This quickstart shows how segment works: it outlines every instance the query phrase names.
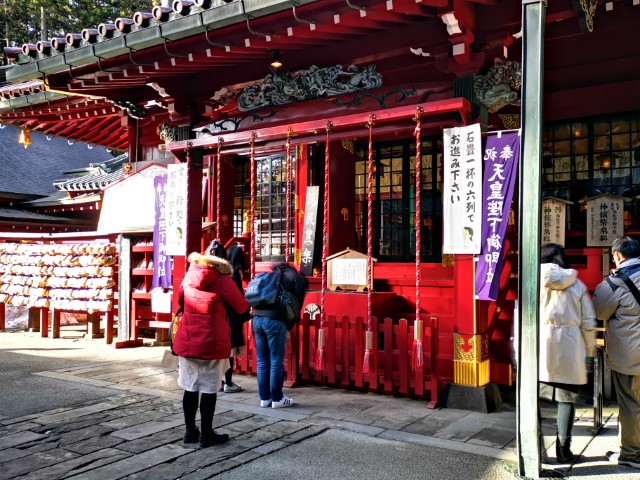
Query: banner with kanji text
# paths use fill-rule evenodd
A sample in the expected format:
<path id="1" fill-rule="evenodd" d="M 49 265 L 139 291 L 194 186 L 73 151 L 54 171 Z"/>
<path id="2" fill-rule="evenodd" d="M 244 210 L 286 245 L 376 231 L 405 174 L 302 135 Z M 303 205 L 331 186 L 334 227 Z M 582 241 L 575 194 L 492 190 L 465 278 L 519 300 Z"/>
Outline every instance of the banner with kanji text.
<path id="1" fill-rule="evenodd" d="M 475 284 L 477 298 L 481 300 L 496 300 L 499 288 L 500 277 L 503 263 L 503 252 L 511 205 L 517 174 L 520 151 L 520 132 L 493 132 L 488 135 L 483 153 L 484 165 L 484 177 L 482 189 L 482 250 L 477 262 Z"/>
<path id="2" fill-rule="evenodd" d="M 442 253 L 447 254 L 475 254 L 480 253 L 481 201 L 482 173 L 481 133 L 479 123 L 469 126 L 444 129 L 443 142 L 444 155 L 443 168 L 443 246 Z"/>

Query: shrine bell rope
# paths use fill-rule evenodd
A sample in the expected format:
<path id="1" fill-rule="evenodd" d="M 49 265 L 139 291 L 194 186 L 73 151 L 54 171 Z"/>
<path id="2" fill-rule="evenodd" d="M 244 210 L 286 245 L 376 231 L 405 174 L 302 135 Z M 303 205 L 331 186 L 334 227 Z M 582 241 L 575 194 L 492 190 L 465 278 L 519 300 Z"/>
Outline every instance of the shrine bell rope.
<path id="1" fill-rule="evenodd" d="M 220 137 L 218 140 L 216 160 L 216 229 L 215 227 L 216 234 L 215 238 L 220 241 L 221 207 L 221 150 L 223 139 Z"/>
<path id="2" fill-rule="evenodd" d="M 254 215 L 255 209 L 256 187 L 256 173 L 255 150 L 255 143 L 256 133 L 252 131 L 250 138 L 250 185 L 251 183 L 250 192 L 250 209 L 249 216 L 251 233 L 250 234 L 250 278 L 255 278 L 255 258 L 256 252 Z"/>
<path id="3" fill-rule="evenodd" d="M 188 141 L 185 149 L 184 149 L 187 167 L 187 178 L 185 196 L 185 202 L 188 207 L 190 205 L 191 187 L 190 177 L 192 166 L 191 151 L 193 144 L 191 141 Z M 190 229 L 188 225 L 185 232 L 185 256 L 184 258 L 185 270 L 186 272 L 188 261 L 188 257 L 190 252 L 188 250 L 191 244 Z"/>
<path id="4" fill-rule="evenodd" d="M 291 139 L 292 129 L 289 127 L 287 131 L 286 152 L 286 226 L 285 256 L 285 262 L 290 262 L 291 244 Z"/>
<path id="5" fill-rule="evenodd" d="M 415 132 L 416 144 L 415 169 L 415 219 L 414 223 L 415 231 L 416 256 L 415 260 L 416 268 L 416 283 L 415 290 L 416 316 L 414 324 L 414 341 L 412 351 L 412 368 L 414 369 L 423 367 L 424 363 L 423 338 L 423 322 L 421 319 L 420 294 L 421 245 L 421 141 L 421 115 L 422 111 L 421 107 L 417 107 L 414 119 L 416 123 Z"/>
<path id="6" fill-rule="evenodd" d="M 365 337 L 365 348 L 363 364 L 363 373 L 368 374 L 371 370 L 371 360 L 373 345 L 372 305 L 372 291 L 373 283 L 372 266 L 373 236 L 373 156 L 373 144 L 372 140 L 373 128 L 375 121 L 375 116 L 371 114 L 366 125 L 369 131 L 367 174 L 367 270 L 366 274 L 367 288 L 367 331 Z"/>
<path id="7" fill-rule="evenodd" d="M 330 140 L 330 134 L 333 124 L 329 121 L 326 126 L 325 153 L 324 176 L 323 215 L 322 246 L 322 276 L 321 299 L 321 310 L 320 327 L 318 330 L 318 337 L 316 357 L 316 370 L 320 372 L 325 371 L 325 336 L 326 314 L 327 269 L 328 243 L 328 227 L 329 205 Z"/>

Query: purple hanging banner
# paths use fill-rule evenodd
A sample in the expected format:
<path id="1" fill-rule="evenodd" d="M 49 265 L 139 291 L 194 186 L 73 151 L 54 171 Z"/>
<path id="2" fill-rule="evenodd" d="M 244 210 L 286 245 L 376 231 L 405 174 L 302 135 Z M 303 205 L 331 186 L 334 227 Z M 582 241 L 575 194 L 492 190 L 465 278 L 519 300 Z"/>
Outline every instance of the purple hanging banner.
<path id="1" fill-rule="evenodd" d="M 153 235 L 153 271 L 152 288 L 160 287 L 167 288 L 172 288 L 171 267 L 171 258 L 166 254 L 167 234 L 166 201 L 166 197 L 167 175 L 159 175 L 154 178 L 155 204 L 155 221 Z"/>
<path id="2" fill-rule="evenodd" d="M 496 301 L 498 292 L 503 261 L 503 249 L 517 173 L 517 169 L 520 152 L 520 136 L 518 132 L 508 133 L 497 132 L 487 137 L 483 158 L 484 162 L 482 223 L 482 249 L 477 261 L 475 282 L 477 299 Z"/>

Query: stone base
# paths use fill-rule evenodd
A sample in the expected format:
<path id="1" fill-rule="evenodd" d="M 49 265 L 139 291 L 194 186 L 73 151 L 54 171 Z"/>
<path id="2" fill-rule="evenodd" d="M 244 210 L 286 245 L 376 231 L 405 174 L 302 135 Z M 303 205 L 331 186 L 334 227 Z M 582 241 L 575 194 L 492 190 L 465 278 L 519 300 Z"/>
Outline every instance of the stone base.
<path id="1" fill-rule="evenodd" d="M 502 406 L 502 397 L 497 384 L 492 383 L 479 387 L 474 387 L 450 383 L 446 386 L 444 404 L 446 408 L 451 408 L 474 411 L 482 413 L 490 413 Z"/>

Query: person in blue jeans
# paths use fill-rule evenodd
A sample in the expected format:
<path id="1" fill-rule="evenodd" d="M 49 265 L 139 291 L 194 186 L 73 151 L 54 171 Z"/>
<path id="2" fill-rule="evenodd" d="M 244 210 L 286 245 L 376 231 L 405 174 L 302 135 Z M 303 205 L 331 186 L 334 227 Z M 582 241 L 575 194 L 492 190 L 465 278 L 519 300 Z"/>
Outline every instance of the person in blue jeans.
<path id="1" fill-rule="evenodd" d="M 254 309 L 253 316 L 253 330 L 256 348 L 257 360 L 257 378 L 261 407 L 283 408 L 294 405 L 293 399 L 284 395 L 282 390 L 284 379 L 284 362 L 287 327 L 285 323 L 280 317 L 280 313 L 276 305 L 272 308 L 264 309 Z M 287 263 L 282 263 L 272 267 L 272 270 L 280 269 L 281 273 L 281 284 L 285 290 L 292 292 L 298 298 L 300 306 L 302 305 L 306 287 L 306 280 L 299 272 Z"/>

